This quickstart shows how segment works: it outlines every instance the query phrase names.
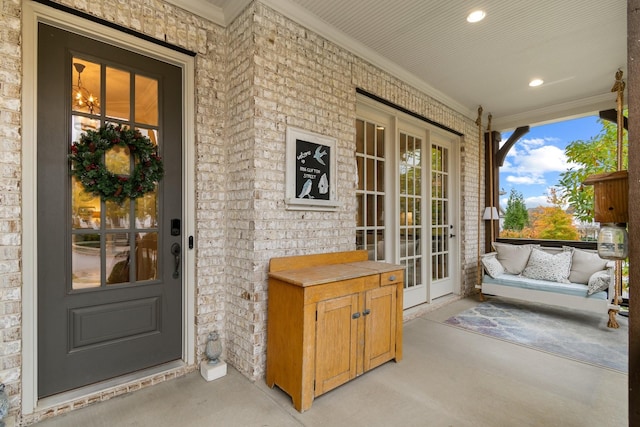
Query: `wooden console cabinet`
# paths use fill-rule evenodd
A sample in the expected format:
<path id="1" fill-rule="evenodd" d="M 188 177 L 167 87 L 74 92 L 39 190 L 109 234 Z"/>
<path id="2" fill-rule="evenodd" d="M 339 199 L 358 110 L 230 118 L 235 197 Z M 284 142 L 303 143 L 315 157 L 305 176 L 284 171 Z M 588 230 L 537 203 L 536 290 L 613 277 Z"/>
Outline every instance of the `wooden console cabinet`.
<path id="1" fill-rule="evenodd" d="M 270 260 L 268 299 L 266 383 L 270 387 L 276 385 L 291 396 L 295 408 L 301 412 L 310 408 L 314 398 L 389 360 L 401 361 L 402 355 L 403 266 L 381 262 L 368 261 L 366 250 L 324 254 L 276 258 Z"/>

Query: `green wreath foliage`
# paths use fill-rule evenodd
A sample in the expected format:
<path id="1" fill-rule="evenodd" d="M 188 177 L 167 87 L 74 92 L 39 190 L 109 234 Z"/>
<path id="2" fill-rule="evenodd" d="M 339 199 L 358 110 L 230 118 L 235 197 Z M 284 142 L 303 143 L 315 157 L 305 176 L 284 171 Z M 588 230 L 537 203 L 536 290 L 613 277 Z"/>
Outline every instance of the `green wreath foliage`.
<path id="1" fill-rule="evenodd" d="M 154 190 L 164 174 L 162 159 L 157 155 L 157 147 L 150 140 L 138 131 L 119 125 L 107 124 L 96 130 L 88 130 L 80 136 L 80 140 L 71 144 L 71 152 L 69 156 L 72 163 L 71 174 L 77 178 L 87 192 L 100 196 L 106 201 L 115 201 L 121 204 L 126 198 L 134 199 Z M 134 169 L 130 175 L 120 175 L 110 172 L 106 167 L 104 161 L 104 154 L 116 146 L 120 146 L 129 149 L 130 155 L 134 156 Z"/>

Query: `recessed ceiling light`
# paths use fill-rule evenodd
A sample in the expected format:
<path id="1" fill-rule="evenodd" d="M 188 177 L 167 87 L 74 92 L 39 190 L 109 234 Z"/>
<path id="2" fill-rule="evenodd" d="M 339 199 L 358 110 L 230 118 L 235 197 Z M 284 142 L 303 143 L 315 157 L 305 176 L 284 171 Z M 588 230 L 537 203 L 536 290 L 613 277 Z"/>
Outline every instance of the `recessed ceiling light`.
<path id="1" fill-rule="evenodd" d="M 471 23 L 475 23 L 480 21 L 485 18 L 486 14 L 483 10 L 478 10 L 471 12 L 467 17 L 467 21 Z"/>
<path id="2" fill-rule="evenodd" d="M 536 87 L 541 85 L 545 82 L 541 79 L 535 78 L 537 79 L 534 79 L 529 82 L 529 86 L 532 87 Z"/>

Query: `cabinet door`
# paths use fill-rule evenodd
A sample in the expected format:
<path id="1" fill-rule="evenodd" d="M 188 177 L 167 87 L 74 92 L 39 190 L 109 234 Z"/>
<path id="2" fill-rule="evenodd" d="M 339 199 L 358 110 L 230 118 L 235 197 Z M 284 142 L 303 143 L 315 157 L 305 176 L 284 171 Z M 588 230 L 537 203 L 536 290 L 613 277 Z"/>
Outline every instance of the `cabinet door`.
<path id="1" fill-rule="evenodd" d="M 356 361 L 358 317 L 353 317 L 356 312 L 359 317 L 358 302 L 358 293 L 341 297 L 319 302 L 317 306 L 316 347 L 316 386 L 314 395 L 318 396 L 348 381 L 356 376 Z"/>
<path id="2" fill-rule="evenodd" d="M 365 328 L 364 362 L 364 371 L 374 368 L 394 358 L 396 354 L 396 310 L 397 286 L 386 286 L 368 291 L 365 295 L 365 308 L 364 312 Z"/>

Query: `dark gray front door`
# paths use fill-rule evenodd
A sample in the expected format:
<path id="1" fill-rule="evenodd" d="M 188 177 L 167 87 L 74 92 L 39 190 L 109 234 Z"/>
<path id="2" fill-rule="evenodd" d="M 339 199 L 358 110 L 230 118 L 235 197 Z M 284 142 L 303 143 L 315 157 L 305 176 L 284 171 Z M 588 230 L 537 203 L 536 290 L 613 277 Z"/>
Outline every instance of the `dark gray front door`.
<path id="1" fill-rule="evenodd" d="M 180 255 L 182 202 L 182 70 L 178 67 L 40 23 L 38 39 L 37 199 L 38 269 L 38 396 L 44 397 L 178 359 L 182 357 L 182 259 Z M 70 173 L 69 155 L 71 144 L 89 129 L 97 129 L 107 122 L 136 129 L 156 144 L 164 165 L 165 175 L 155 190 L 135 199 L 127 199 L 121 204 L 90 194 Z M 113 172 L 125 176 L 134 168 L 135 158 L 126 148 L 107 150 L 103 163 Z"/>

